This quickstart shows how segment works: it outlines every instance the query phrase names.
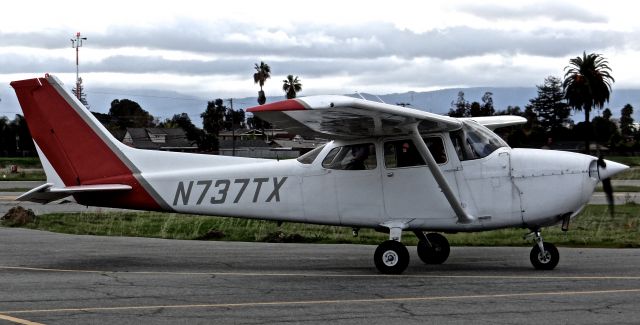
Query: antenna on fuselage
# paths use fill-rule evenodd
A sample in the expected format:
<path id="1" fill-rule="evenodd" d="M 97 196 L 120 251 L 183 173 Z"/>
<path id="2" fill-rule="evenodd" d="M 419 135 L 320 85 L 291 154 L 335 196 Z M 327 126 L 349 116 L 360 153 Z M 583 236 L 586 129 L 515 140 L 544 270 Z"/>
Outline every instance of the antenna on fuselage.
<path id="1" fill-rule="evenodd" d="M 374 94 L 369 94 L 373 96 L 374 96 L 382 103 L 386 104 L 387 103 L 383 101 L 379 96 Z M 355 92 L 361 99 L 365 100 L 369 100 L 365 98 L 362 94 L 357 91 Z"/>
<path id="2" fill-rule="evenodd" d="M 379 96 L 374 94 L 375 97 L 382 103 L 386 104 Z"/>

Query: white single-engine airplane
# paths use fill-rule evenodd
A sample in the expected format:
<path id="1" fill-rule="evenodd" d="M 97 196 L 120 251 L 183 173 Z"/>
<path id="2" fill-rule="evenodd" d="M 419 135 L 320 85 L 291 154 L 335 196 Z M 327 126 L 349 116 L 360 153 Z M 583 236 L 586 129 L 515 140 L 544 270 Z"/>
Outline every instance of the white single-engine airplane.
<path id="1" fill-rule="evenodd" d="M 529 258 L 536 269 L 553 269 L 559 261 L 558 249 L 540 237 L 541 228 L 562 222 L 564 227 L 588 202 L 599 180 L 608 185 L 608 178 L 629 167 L 621 164 L 577 153 L 530 149 L 512 149 L 491 129 L 525 123 L 525 118 L 512 116 L 453 118 L 398 106 L 341 96 L 316 96 L 287 100 L 251 108 L 247 111 L 295 134 L 320 137 L 333 140 L 294 160 L 275 160 L 141 150 L 129 147 L 116 140 L 56 77 L 45 77 L 12 82 L 46 174 L 48 182 L 29 191 L 16 199 L 46 203 L 72 195 L 78 203 L 95 206 L 226 216 L 344 226 L 355 229 L 372 228 L 388 232 L 390 238 L 378 246 L 373 257 L 379 271 L 386 274 L 401 274 L 409 265 L 409 252 L 401 242 L 402 231 L 412 231 L 419 239 L 417 254 L 425 264 L 441 264 L 449 257 L 449 243 L 445 237 L 435 232 L 473 232 L 512 227 L 530 229 L 535 241 Z"/>

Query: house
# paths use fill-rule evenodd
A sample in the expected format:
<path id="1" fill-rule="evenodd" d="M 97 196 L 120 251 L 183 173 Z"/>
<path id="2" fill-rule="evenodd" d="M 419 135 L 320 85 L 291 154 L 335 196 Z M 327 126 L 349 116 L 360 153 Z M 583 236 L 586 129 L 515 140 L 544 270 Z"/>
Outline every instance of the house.
<path id="1" fill-rule="evenodd" d="M 116 137 L 125 144 L 135 148 L 142 149 L 169 151 L 194 152 L 198 150 L 197 144 L 187 139 L 186 132 L 181 128 L 127 128 L 120 139 L 116 133 Z"/>
<path id="2" fill-rule="evenodd" d="M 295 136 L 292 140 L 285 138 L 268 140 L 266 141 L 260 138 L 252 140 L 241 140 L 237 139 L 235 142 L 229 139 L 225 140 L 219 140 L 219 155 L 259 158 L 282 159 L 287 159 L 296 158 L 305 153 L 313 149 L 326 143 L 326 140 L 315 139 L 310 141 L 299 136 Z"/>

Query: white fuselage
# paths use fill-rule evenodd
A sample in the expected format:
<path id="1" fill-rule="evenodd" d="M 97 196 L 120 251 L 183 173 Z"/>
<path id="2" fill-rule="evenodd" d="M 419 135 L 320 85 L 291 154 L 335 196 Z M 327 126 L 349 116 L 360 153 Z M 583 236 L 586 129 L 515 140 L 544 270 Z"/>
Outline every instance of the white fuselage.
<path id="1" fill-rule="evenodd" d="M 165 152 L 156 159 L 149 152 L 126 148 L 129 159 L 143 171 L 142 176 L 172 210 L 182 213 L 246 217 L 263 219 L 374 228 L 388 220 L 401 220 L 408 223 L 410 229 L 446 231 L 475 231 L 508 227 L 523 227 L 534 228 L 559 222 L 565 214 L 574 215 L 588 202 L 598 180 L 588 169 L 597 158 L 580 154 L 545 150 L 498 148 L 486 157 L 460 161 L 448 132 L 428 135 L 443 142 L 445 157 L 440 158 L 439 168 L 466 211 L 475 218 L 474 222 L 461 225 L 426 165 L 402 167 L 390 165 L 386 147 L 390 141 L 403 141 L 407 137 L 391 138 L 361 139 L 352 141 L 333 141 L 327 144 L 310 163 L 302 163 L 297 160 L 280 161 L 229 157 L 177 154 L 169 155 Z M 370 170 L 348 170 L 327 166 L 326 158 L 334 148 L 361 143 L 370 144 L 375 150 L 375 158 L 369 157 Z M 187 169 L 171 167 L 186 165 L 192 166 Z"/>

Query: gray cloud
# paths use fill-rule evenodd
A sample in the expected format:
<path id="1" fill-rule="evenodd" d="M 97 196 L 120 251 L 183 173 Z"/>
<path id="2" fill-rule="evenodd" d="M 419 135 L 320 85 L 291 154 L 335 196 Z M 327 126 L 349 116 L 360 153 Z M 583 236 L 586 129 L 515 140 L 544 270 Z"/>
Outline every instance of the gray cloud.
<path id="1" fill-rule="evenodd" d="M 575 6 L 571 4 L 556 1 L 552 2 L 533 4 L 529 4 L 517 7 L 508 7 L 496 5 L 468 4 L 457 8 L 458 10 L 478 17 L 490 20 L 526 20 L 534 18 L 547 18 L 554 21 L 570 21 L 586 23 L 607 23 L 607 18 L 603 15 L 598 14 L 583 7 Z"/>
<path id="2" fill-rule="evenodd" d="M 75 72 L 75 62 L 70 62 L 72 61 L 56 58 L 36 57 L 18 55 L 0 54 L 0 74 L 23 73 L 32 73 L 55 72 L 59 73 L 70 72 Z"/>
<path id="3" fill-rule="evenodd" d="M 249 78 L 255 72 L 253 67 L 257 60 L 245 58 L 233 59 L 199 60 L 170 60 L 157 56 L 148 57 L 134 56 L 112 56 L 98 62 L 86 62 L 81 64 L 81 71 L 85 73 L 92 72 L 137 73 L 164 73 L 180 75 L 198 75 L 202 76 L 223 75 L 235 75 Z M 269 61 L 274 77 L 282 75 L 291 74 L 315 78 L 345 74 L 359 74 L 374 67 L 379 72 L 394 70 L 411 63 L 385 58 L 367 60 L 355 59 L 294 59 Z M 75 64 L 74 60 L 36 58 L 31 56 L 6 55 L 0 55 L 0 73 L 41 73 L 47 71 L 54 73 L 66 73 L 75 72 Z"/>
<path id="4" fill-rule="evenodd" d="M 90 35 L 85 47 L 106 48 L 136 47 L 160 50 L 172 50 L 235 58 L 240 57 L 283 57 L 297 59 L 373 59 L 386 57 L 451 59 L 490 54 L 524 54 L 553 57 L 573 55 L 587 49 L 599 49 L 628 46 L 627 41 L 636 35 L 613 31 L 585 31 L 578 33 L 572 30 L 545 28 L 532 31 L 508 30 L 495 30 L 487 28 L 455 27 L 441 29 L 420 33 L 399 29 L 389 24 L 373 24 L 351 27 L 343 27 L 312 25 L 298 26 L 290 30 L 274 29 L 261 29 L 247 24 L 231 23 L 220 23 L 213 26 L 198 24 L 190 25 L 185 22 L 174 25 L 148 29 L 136 29 L 114 28 L 103 34 Z M 0 46 L 25 46 L 45 49 L 69 47 L 65 40 L 70 37 L 59 32 L 51 32 L 18 34 L 0 33 Z"/>

